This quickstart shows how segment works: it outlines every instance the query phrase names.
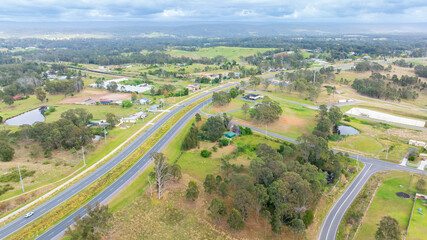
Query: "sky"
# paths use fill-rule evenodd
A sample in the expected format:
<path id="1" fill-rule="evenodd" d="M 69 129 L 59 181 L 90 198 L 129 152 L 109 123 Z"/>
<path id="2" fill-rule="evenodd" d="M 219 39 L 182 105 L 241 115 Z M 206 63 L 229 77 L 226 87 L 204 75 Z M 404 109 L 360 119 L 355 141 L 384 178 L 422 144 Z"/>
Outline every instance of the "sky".
<path id="1" fill-rule="evenodd" d="M 167 22 L 267 22 L 284 23 L 307 22 L 317 23 L 321 22 L 330 23 L 420 23 L 427 22 L 427 0 L 421 0 L 244 0 L 121 0 L 0 0 L 0 21 L 33 22 L 57 22 L 64 21 L 68 22 L 91 21 L 134 21 Z"/>

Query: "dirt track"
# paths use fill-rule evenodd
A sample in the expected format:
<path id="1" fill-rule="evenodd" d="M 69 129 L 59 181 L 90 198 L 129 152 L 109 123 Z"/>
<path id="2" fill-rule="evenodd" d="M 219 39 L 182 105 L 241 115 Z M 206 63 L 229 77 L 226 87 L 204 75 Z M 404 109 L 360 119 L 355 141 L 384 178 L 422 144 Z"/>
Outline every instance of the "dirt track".
<path id="1" fill-rule="evenodd" d="M 125 100 L 130 99 L 131 95 L 132 94 L 126 93 L 113 93 L 106 91 L 85 89 L 75 96 L 69 97 L 57 102 L 59 104 L 73 104 L 81 102 L 89 98 L 94 99 L 92 100 L 99 101 L 100 99 L 117 100 Z"/>

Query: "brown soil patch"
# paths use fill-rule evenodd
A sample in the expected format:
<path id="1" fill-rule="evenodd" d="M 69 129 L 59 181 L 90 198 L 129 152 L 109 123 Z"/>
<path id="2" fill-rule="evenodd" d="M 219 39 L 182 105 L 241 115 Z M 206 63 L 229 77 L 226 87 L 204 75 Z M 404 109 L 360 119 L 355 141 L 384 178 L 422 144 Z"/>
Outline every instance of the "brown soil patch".
<path id="1" fill-rule="evenodd" d="M 283 116 L 285 117 L 280 117 L 279 121 L 282 123 L 292 125 L 301 126 L 305 126 L 305 120 L 300 118 L 298 118 L 294 116 Z"/>
<path id="2" fill-rule="evenodd" d="M 218 151 L 216 152 L 212 152 L 211 158 L 220 158 L 230 154 L 236 150 L 237 148 L 236 146 L 230 145 L 222 148 L 219 148 L 217 145 Z"/>
<path id="3" fill-rule="evenodd" d="M 69 97 L 57 102 L 59 104 L 73 104 L 81 102 L 89 98 L 99 102 L 100 99 L 119 100 L 126 100 L 131 98 L 131 94 L 129 93 L 112 93 L 108 91 L 102 90 L 95 90 L 85 89 L 75 96 Z"/>

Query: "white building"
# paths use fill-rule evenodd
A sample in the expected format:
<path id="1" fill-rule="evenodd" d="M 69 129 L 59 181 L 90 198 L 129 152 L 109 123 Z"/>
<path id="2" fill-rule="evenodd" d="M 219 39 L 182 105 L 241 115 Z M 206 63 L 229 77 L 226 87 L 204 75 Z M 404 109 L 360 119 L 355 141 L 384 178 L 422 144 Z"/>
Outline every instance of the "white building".
<path id="1" fill-rule="evenodd" d="M 121 82 L 128 80 L 127 78 L 122 78 L 120 79 L 116 79 L 104 81 L 103 83 L 99 85 L 95 83 L 89 85 L 90 87 L 97 88 L 102 88 L 107 89 L 108 85 L 113 82 L 116 82 L 117 84 L 117 91 L 126 92 L 135 92 L 140 93 L 145 92 L 151 90 L 153 86 L 151 85 L 146 84 L 142 84 L 135 86 L 118 84 Z"/>

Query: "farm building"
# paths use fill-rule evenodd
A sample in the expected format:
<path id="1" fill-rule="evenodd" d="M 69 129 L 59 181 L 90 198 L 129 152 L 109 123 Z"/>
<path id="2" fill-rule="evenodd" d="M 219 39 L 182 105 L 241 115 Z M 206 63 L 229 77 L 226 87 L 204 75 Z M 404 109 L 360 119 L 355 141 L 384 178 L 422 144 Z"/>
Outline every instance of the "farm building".
<path id="1" fill-rule="evenodd" d="M 245 98 L 249 100 L 258 100 L 263 98 L 264 97 L 257 94 L 249 94 L 244 97 Z"/>
<path id="2" fill-rule="evenodd" d="M 139 104 L 144 105 L 149 103 L 150 101 L 150 99 L 146 98 L 143 98 L 139 99 Z"/>
<path id="3" fill-rule="evenodd" d="M 194 83 L 189 85 L 186 87 L 189 91 L 196 91 L 200 89 L 200 85 L 198 83 Z"/>
<path id="4" fill-rule="evenodd" d="M 135 123 L 138 119 L 138 117 L 133 115 L 129 116 L 125 118 L 122 118 L 122 122 L 125 123 Z"/>
<path id="5" fill-rule="evenodd" d="M 228 132 L 224 134 L 224 136 L 230 139 L 234 138 L 236 135 L 234 132 Z"/>
<path id="6" fill-rule="evenodd" d="M 421 147 L 427 147 L 427 144 L 425 142 L 414 140 L 409 140 L 409 144 L 414 146 Z"/>
<path id="7" fill-rule="evenodd" d="M 159 111 L 160 107 L 160 105 L 156 104 L 155 104 L 151 106 L 146 110 L 149 112 L 155 112 Z"/>

